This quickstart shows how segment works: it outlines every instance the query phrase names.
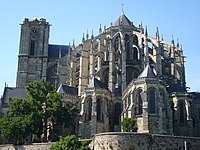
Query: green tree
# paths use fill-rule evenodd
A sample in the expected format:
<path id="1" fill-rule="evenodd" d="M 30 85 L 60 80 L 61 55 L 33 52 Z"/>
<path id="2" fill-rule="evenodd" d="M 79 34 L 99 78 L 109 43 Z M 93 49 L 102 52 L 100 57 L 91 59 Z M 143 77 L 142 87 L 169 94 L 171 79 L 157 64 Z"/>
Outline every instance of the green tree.
<path id="1" fill-rule="evenodd" d="M 137 130 L 137 128 L 135 120 L 132 118 L 126 118 L 128 117 L 124 118 L 122 122 L 121 123 L 121 124 L 123 131 L 128 132 L 136 132 Z"/>
<path id="2" fill-rule="evenodd" d="M 78 115 L 79 111 L 76 107 L 66 106 L 62 104 L 61 98 L 61 94 L 57 93 L 53 85 L 44 81 L 40 82 L 36 81 L 31 83 L 26 86 L 27 92 L 27 100 L 17 98 L 13 98 L 9 100 L 10 105 L 9 106 L 9 110 L 7 114 L 0 120 L 0 127 L 3 137 L 9 140 L 13 138 L 16 140 L 15 144 L 22 144 L 27 136 L 31 134 L 36 134 L 40 140 L 43 133 L 43 142 L 47 141 L 47 133 L 48 129 L 52 128 L 53 124 L 53 128 L 57 125 L 61 124 L 69 127 L 71 121 Z M 8 126 L 9 128 L 4 129 Z M 50 123 L 48 123 L 51 122 L 51 126 Z"/>
<path id="3" fill-rule="evenodd" d="M 75 135 L 68 135 L 70 136 L 63 137 L 59 137 L 59 141 L 52 145 L 51 144 L 50 150 L 89 150 L 89 147 L 88 146 L 91 141 L 90 139 L 87 139 L 80 141 L 78 139 Z"/>
<path id="4" fill-rule="evenodd" d="M 9 100 L 10 104 L 9 110 L 7 114 L 2 118 L 0 119 L 0 123 L 1 135 L 5 138 L 9 140 L 14 140 L 14 144 L 23 144 L 25 139 L 29 134 L 31 131 L 33 121 L 32 119 L 32 115 L 28 115 L 27 111 L 30 110 L 28 104 L 26 100 L 17 98 L 14 98 Z M 26 109 L 23 109 L 24 108 Z"/>

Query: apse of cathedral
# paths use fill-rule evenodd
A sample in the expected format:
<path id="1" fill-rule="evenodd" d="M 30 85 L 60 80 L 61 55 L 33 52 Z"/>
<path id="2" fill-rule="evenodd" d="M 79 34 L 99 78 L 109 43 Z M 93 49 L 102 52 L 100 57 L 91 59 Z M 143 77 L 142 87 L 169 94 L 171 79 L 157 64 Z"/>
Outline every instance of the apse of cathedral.
<path id="1" fill-rule="evenodd" d="M 71 44 L 73 45 L 57 45 L 49 44 L 49 39 L 50 25 L 45 19 L 41 18 L 30 19 L 26 18 L 21 25 L 21 33 L 18 60 L 17 81 L 16 88 L 6 87 L 2 98 L 2 106 L 1 113 L 7 112 L 8 101 L 8 97 L 20 97 L 25 98 L 26 96 L 24 88 L 26 84 L 34 81 L 43 79 L 54 84 L 58 92 L 63 95 L 62 102 L 75 104 L 81 111 L 73 132 L 82 138 L 86 138 L 91 137 L 98 133 L 107 132 L 122 132 L 120 122 L 126 117 L 135 119 L 138 133 L 146 133 L 187 136 L 200 136 L 200 132 L 198 129 L 200 126 L 200 94 L 195 92 L 188 92 L 186 86 L 184 58 L 182 46 L 177 41 L 176 45 L 173 37 L 170 43 L 165 42 L 160 35 L 158 27 L 154 37 L 148 35 L 148 29 L 141 24 L 137 27 L 130 21 L 123 12 L 109 27 L 104 26 L 104 29 L 100 26 L 98 35 L 83 34 L 82 41 L 79 45 Z"/>

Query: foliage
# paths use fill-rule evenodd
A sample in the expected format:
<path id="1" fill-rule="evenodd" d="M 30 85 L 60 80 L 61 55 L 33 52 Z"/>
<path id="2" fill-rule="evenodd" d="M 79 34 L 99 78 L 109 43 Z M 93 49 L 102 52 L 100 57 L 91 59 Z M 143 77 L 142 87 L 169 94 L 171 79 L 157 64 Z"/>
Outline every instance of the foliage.
<path id="1" fill-rule="evenodd" d="M 13 98 L 9 99 L 9 109 L 7 115 L 0 119 L 0 129 L 4 138 L 10 140 L 14 138 L 16 144 L 23 144 L 26 137 L 31 134 L 36 134 L 39 139 L 41 139 L 41 135 L 44 134 L 44 138 L 43 141 L 47 141 L 47 130 L 52 127 L 47 122 L 52 122 L 53 127 L 57 125 L 65 125 L 65 127 L 69 126 L 72 121 L 78 115 L 79 111 L 75 106 L 64 106 L 61 100 L 61 94 L 57 93 L 53 85 L 44 81 L 40 82 L 36 81 L 31 83 L 26 86 L 27 92 L 27 96 L 28 96 L 27 100 L 18 98 Z"/>
<path id="2" fill-rule="evenodd" d="M 89 150 L 88 146 L 91 141 L 90 139 L 83 140 L 79 141 L 77 137 L 74 135 L 68 135 L 70 136 L 63 137 L 59 137 L 59 141 L 52 145 L 51 144 L 50 150 Z"/>
<path id="3" fill-rule="evenodd" d="M 136 132 L 137 130 L 137 128 L 135 120 L 132 118 L 126 118 L 128 117 L 124 118 L 122 122 L 121 123 L 121 124 L 123 131 L 128 132 Z"/>

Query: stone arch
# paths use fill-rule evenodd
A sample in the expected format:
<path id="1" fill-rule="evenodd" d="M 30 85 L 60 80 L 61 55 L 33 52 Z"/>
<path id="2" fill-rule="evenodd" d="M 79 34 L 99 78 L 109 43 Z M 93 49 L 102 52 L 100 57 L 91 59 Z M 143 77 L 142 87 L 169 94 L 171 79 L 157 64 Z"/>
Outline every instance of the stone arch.
<path id="1" fill-rule="evenodd" d="M 137 35 L 133 34 L 133 45 L 138 46 L 138 39 Z"/>

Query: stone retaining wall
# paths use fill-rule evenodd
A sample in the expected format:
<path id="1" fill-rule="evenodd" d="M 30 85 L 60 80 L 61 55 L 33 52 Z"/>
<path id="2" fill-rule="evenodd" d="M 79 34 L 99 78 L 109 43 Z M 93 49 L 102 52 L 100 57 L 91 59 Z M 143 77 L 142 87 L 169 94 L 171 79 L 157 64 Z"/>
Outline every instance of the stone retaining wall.
<path id="1" fill-rule="evenodd" d="M 94 139 L 90 144 L 90 148 L 94 150 L 145 150 L 185 150 L 185 147 L 187 147 L 187 150 L 200 150 L 200 138 L 187 137 L 183 137 L 164 135 L 158 135 L 143 133 L 137 133 L 123 132 L 119 133 L 115 132 L 111 132 L 109 133 L 103 133 L 95 135 Z"/>
<path id="2" fill-rule="evenodd" d="M 17 145 L 15 146 L 10 144 L 0 145 L 0 150 L 49 150 L 52 143 L 33 143 L 35 144 L 27 145 Z"/>

